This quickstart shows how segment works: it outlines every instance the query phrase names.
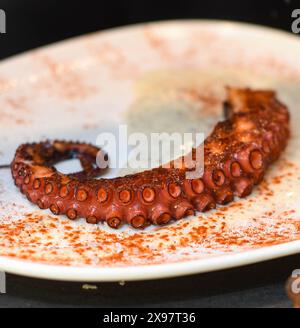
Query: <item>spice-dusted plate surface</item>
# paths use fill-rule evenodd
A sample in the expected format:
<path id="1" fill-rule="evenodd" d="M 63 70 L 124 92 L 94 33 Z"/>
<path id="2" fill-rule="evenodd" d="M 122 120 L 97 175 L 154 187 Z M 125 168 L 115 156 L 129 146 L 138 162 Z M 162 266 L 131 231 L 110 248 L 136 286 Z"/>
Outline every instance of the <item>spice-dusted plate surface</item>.
<path id="1" fill-rule="evenodd" d="M 159 228 L 150 227 L 142 231 L 135 231 L 127 225 L 116 231 L 102 224 L 89 226 L 83 220 L 71 221 L 64 217 L 58 217 L 31 204 L 15 187 L 8 169 L 0 169 L 0 269 L 25 275 L 55 279 L 95 281 L 149 279 L 216 270 L 260 261 L 300 252 L 300 129 L 300 92 L 300 68 L 298 64 L 300 53 L 300 41 L 296 37 L 270 29 L 236 23 L 209 21 L 175 21 L 137 25 L 93 34 L 33 51 L 0 63 L 0 165 L 10 162 L 18 145 L 26 141 L 36 141 L 51 138 L 88 141 L 94 144 L 100 132 L 116 132 L 120 124 L 127 124 L 129 132 L 192 132 L 196 130 L 209 133 L 216 122 L 222 118 L 222 105 L 225 85 L 275 89 L 278 93 L 278 97 L 289 106 L 291 114 L 292 136 L 287 149 L 278 162 L 271 167 L 264 180 L 249 197 L 218 208 L 205 214 L 201 213 Z M 67 173 L 78 167 L 78 163 L 67 162 L 58 167 Z M 127 168 L 108 172 L 108 177 L 133 172 Z"/>

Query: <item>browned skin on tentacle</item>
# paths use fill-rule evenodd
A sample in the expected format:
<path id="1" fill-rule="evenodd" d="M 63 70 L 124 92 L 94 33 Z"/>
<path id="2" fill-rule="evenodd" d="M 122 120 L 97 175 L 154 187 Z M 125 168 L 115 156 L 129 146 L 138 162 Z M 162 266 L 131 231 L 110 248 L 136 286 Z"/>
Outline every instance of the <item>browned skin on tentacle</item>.
<path id="1" fill-rule="evenodd" d="M 128 176 L 111 179 L 93 179 L 103 171 L 95 167 L 95 158 L 99 149 L 91 145 L 60 141 L 21 145 L 17 150 L 11 168 L 15 183 L 31 202 L 35 203 L 42 209 L 49 209 L 55 214 L 65 214 L 72 220 L 83 216 L 88 223 L 94 224 L 104 220 L 111 228 L 118 228 L 124 223 L 130 224 L 135 228 L 142 228 L 150 224 L 161 225 L 193 214 L 194 210 L 205 211 L 215 208 L 217 204 L 225 204 L 233 200 L 234 196 L 245 197 L 251 193 L 253 186 L 261 181 L 269 164 L 278 158 L 287 143 L 289 135 L 289 116 L 287 108 L 277 100 L 274 91 L 255 91 L 248 89 L 239 89 L 227 88 L 228 96 L 224 106 L 226 120 L 217 124 L 210 136 L 204 142 L 204 173 L 201 179 L 190 180 L 186 178 L 186 171 L 194 169 L 183 166 L 179 168 L 169 168 L 161 167 Z M 72 157 L 80 158 L 84 171 L 76 174 L 61 174 L 52 165 L 56 162 Z"/>

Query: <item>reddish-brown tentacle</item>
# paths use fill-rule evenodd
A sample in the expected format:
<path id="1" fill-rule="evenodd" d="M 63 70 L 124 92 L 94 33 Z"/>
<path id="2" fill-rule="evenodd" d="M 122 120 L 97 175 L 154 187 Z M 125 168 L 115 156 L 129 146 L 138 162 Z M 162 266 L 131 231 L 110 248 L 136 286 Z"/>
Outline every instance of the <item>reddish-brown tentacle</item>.
<path id="1" fill-rule="evenodd" d="M 234 196 L 245 197 L 251 193 L 253 186 L 261 181 L 269 164 L 276 160 L 286 145 L 289 135 L 289 116 L 287 108 L 277 100 L 274 93 L 270 91 L 253 91 L 249 89 L 228 89 L 228 97 L 224 106 L 226 120 L 217 124 L 211 135 L 204 142 L 204 172 L 203 177 L 191 180 L 186 177 L 187 171 L 194 168 L 187 168 L 183 165 L 179 168 L 169 168 L 161 167 L 128 176 L 111 179 L 92 179 L 101 174 L 103 170 L 98 168 L 95 160 L 99 149 L 91 145 L 63 141 L 45 142 L 21 145 L 17 150 L 11 168 L 15 183 L 31 202 L 35 203 L 42 209 L 50 209 L 55 215 L 64 214 L 72 220 L 83 216 L 88 223 L 94 224 L 104 220 L 111 228 L 118 228 L 125 222 L 136 228 L 142 228 L 150 224 L 166 224 L 173 219 L 177 220 L 193 214 L 194 210 L 205 211 L 215 208 L 217 204 L 225 204 L 233 200 Z M 67 158 L 79 158 L 84 171 L 71 174 L 61 174 L 52 165 Z"/>

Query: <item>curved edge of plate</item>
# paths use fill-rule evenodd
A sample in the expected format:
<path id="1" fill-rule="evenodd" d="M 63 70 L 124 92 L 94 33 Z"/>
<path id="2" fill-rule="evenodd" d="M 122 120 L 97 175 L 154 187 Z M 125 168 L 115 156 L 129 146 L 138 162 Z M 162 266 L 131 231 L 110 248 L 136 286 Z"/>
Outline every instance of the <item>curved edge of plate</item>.
<path id="1" fill-rule="evenodd" d="M 33 53 L 42 50 L 59 48 L 63 46 L 69 46 L 78 42 L 80 42 L 85 38 L 95 36 L 101 34 L 113 34 L 124 31 L 124 32 L 139 29 L 144 26 L 153 26 L 166 27 L 174 25 L 178 25 L 183 26 L 187 24 L 199 24 L 209 26 L 221 27 L 225 29 L 224 31 L 227 33 L 236 28 L 242 29 L 244 32 L 253 33 L 261 32 L 266 33 L 273 37 L 280 37 L 282 42 L 291 42 L 300 47 L 300 40 L 298 36 L 286 31 L 268 26 L 239 21 L 235 21 L 218 19 L 194 19 L 178 19 L 150 21 L 125 25 L 123 26 L 118 26 L 106 29 L 95 31 L 61 40 L 31 49 L 0 60 L 0 65 L 2 65 L 10 63 L 28 56 Z"/>
<path id="2" fill-rule="evenodd" d="M 130 281 L 147 280 L 189 275 L 226 269 L 247 265 L 295 254 L 300 253 L 300 241 L 294 241 L 288 243 L 247 251 L 247 257 L 244 252 L 213 257 L 209 258 L 168 264 L 108 268 L 94 267 L 74 267 L 55 265 L 50 265 L 16 260 L 5 257 L 0 257 L 0 269 L 6 272 L 36 278 L 55 280 L 85 282 L 107 282 Z"/>

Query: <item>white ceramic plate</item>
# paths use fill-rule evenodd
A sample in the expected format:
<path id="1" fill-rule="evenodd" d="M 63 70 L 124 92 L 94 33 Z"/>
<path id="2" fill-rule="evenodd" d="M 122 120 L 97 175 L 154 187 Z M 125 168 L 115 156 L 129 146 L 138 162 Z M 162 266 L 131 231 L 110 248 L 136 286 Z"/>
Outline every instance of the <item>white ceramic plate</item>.
<path id="1" fill-rule="evenodd" d="M 135 280 L 168 277 L 210 271 L 248 264 L 296 253 L 300 250 L 300 129 L 299 91 L 300 85 L 300 42 L 297 37 L 271 29 L 237 23 L 212 21 L 173 21 L 138 25 L 96 33 L 33 51 L 2 62 L 0 66 L 0 164 L 9 163 L 19 143 L 50 138 L 81 140 L 95 143 L 98 133 L 105 131 L 116 131 L 120 123 L 127 123 L 130 131 L 174 131 L 187 132 L 198 129 L 207 133 L 220 118 L 225 85 L 245 86 L 276 89 L 280 99 L 288 104 L 291 111 L 292 137 L 286 151 L 277 163 L 269 170 L 265 180 L 247 199 L 239 200 L 227 206 L 159 228 L 137 231 L 125 226 L 116 232 L 103 225 L 87 225 L 81 220 L 74 222 L 38 209 L 27 201 L 14 186 L 8 170 L 0 169 L 0 269 L 18 274 L 53 279 L 95 281 Z M 76 164 L 69 162 L 60 167 L 64 170 L 74 169 Z M 113 171 L 110 176 L 125 173 Z"/>

